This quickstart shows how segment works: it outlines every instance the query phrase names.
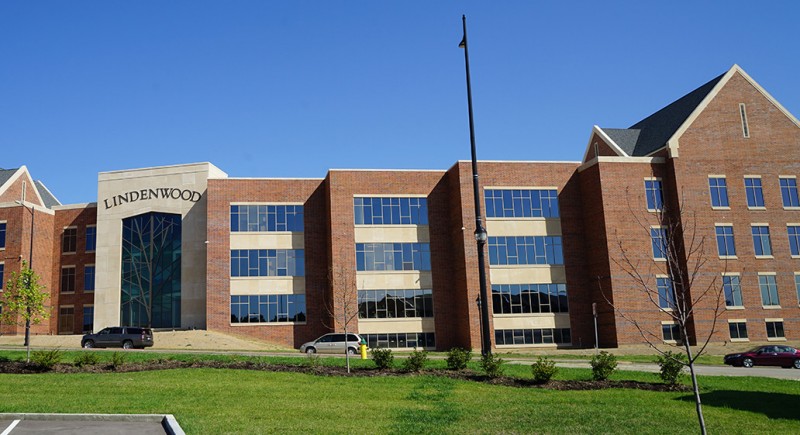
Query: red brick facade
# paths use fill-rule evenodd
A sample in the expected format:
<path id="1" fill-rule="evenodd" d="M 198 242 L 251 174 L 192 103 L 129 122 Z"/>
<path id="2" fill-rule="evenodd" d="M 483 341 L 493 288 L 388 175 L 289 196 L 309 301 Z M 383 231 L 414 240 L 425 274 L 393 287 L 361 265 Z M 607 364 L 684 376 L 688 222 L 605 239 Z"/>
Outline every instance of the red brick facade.
<path id="1" fill-rule="evenodd" d="M 689 117 L 664 139 L 667 143 L 637 155 L 597 127 L 593 130 L 582 162 L 479 162 L 480 188 L 548 187 L 557 189 L 572 347 L 595 346 L 594 306 L 601 348 L 642 343 L 642 332 L 660 338 L 662 322 L 671 320 L 668 314 L 652 304 L 630 276 L 631 269 L 651 279 L 666 272 L 664 263 L 653 259 L 649 227 L 659 225 L 659 213 L 646 210 L 645 179 L 661 179 L 666 208 L 684 227 L 682 247 L 702 242 L 697 252 L 682 252 L 682 270 L 690 270 L 697 256 L 706 261 L 692 289 L 694 300 L 702 289 L 713 287 L 715 296 L 696 301 L 688 341 L 702 342 L 714 327 L 713 342 L 730 341 L 727 319 L 745 319 L 750 341 L 767 341 L 765 319 L 782 319 L 786 341 L 800 341 L 800 306 L 794 273 L 800 273 L 800 257 L 790 254 L 786 225 L 800 223 L 800 209 L 783 207 L 779 177 L 800 177 L 800 125 L 736 66 L 685 114 Z M 471 163 L 459 162 L 446 171 L 331 170 L 324 179 L 247 179 L 223 178 L 207 180 L 207 213 L 206 316 L 208 329 L 295 347 L 326 332 L 343 329 L 331 313 L 338 311 L 334 295 L 345 291 L 356 296 L 354 195 L 419 196 L 427 198 L 436 348 L 480 347 L 478 268 Z M 239 203 L 262 204 L 303 204 L 304 217 L 306 321 L 293 324 L 235 324 L 231 322 L 230 205 Z M 53 213 L 40 205 L 36 213 L 34 266 L 51 292 L 53 318 L 36 333 L 81 332 L 83 307 L 92 303 L 93 293 L 83 291 L 83 267 L 94 262 L 94 253 L 84 251 L 85 229 L 96 221 L 95 207 L 56 207 Z M 1 251 L 6 277 L 19 268 L 19 257 L 27 257 L 31 213 L 19 206 L 0 207 L 0 222 L 7 221 L 6 249 Z M 714 316 L 723 272 L 740 274 L 744 306 L 726 310 L 723 299 L 719 316 Z M 718 258 L 714 224 L 733 226 L 737 258 Z M 780 307 L 762 307 L 757 274 L 775 274 L 780 302 Z M 753 224 L 770 226 L 772 256 L 756 259 L 750 231 Z M 730 206 L 726 209 L 711 208 L 708 176 L 725 176 Z M 765 208 L 747 208 L 743 177 L 761 176 Z M 76 266 L 76 292 L 64 294 L 59 287 L 62 267 Z M 77 227 L 77 252 L 62 253 L 63 228 Z M 59 328 L 59 307 L 75 307 L 72 331 Z M 0 194 L 0 203 L 8 203 L 21 192 L 16 183 Z M 748 137 L 744 136 L 740 105 L 746 107 Z M 3 326 L 2 333 L 19 333 L 19 329 Z M 490 315 L 490 331 L 497 319 Z"/>

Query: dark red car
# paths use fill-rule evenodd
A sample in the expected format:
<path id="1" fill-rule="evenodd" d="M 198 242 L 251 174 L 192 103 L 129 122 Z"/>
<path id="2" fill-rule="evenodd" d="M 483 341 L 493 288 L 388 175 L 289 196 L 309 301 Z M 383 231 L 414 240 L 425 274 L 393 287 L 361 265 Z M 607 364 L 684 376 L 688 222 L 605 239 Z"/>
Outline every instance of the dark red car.
<path id="1" fill-rule="evenodd" d="M 800 370 L 800 350 L 791 347 L 782 345 L 768 345 L 766 346 L 760 346 L 744 352 L 729 354 L 724 357 L 724 363 L 728 365 L 737 366 L 741 366 L 749 368 L 755 365 L 766 366 L 779 366 L 787 368 L 792 367 Z"/>

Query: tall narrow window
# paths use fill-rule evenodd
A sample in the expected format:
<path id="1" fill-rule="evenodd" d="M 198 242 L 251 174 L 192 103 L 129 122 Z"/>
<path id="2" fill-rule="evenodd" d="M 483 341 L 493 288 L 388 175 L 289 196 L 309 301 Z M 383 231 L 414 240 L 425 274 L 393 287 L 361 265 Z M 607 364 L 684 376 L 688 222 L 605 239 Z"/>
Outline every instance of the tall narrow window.
<path id="1" fill-rule="evenodd" d="M 791 256 L 800 256 L 800 226 L 789 225 L 787 228 L 790 250 Z"/>
<path id="2" fill-rule="evenodd" d="M 768 226 L 762 226 L 754 225 L 752 228 L 752 236 L 755 254 L 757 256 L 772 256 L 769 228 Z"/>
<path id="3" fill-rule="evenodd" d="M 762 303 L 763 306 L 780 306 L 775 275 L 759 275 L 759 281 Z"/>
<path id="4" fill-rule="evenodd" d="M 61 292 L 66 293 L 75 292 L 75 266 L 64 266 L 61 270 Z"/>
<path id="5" fill-rule="evenodd" d="M 740 282 L 740 276 L 723 276 L 723 285 L 726 307 L 743 307 L 742 294 Z"/>
<path id="6" fill-rule="evenodd" d="M 798 300 L 798 305 L 800 305 L 800 273 L 795 273 L 794 275 L 796 292 Z M 1 264 L 0 267 L 2 266 Z"/>
<path id="7" fill-rule="evenodd" d="M 95 265 L 85 265 L 84 268 L 84 291 L 90 292 L 95 290 Z"/>
<path id="8" fill-rule="evenodd" d="M 4 289 L 3 288 L 4 282 L 4 263 L 0 262 L 0 290 Z"/>
<path id="9" fill-rule="evenodd" d="M 659 298 L 659 307 L 663 309 L 674 309 L 676 305 L 674 288 L 669 278 L 665 277 L 657 277 L 657 287 Z"/>
<path id="10" fill-rule="evenodd" d="M 796 178 L 790 177 L 782 178 L 780 180 L 780 185 L 782 197 L 783 205 L 785 208 L 796 207 L 800 207 L 800 200 L 798 197 L 798 193 L 797 182 Z"/>
<path id="11" fill-rule="evenodd" d="M 724 225 L 719 225 L 715 227 L 716 237 L 718 248 L 718 255 L 721 257 L 731 257 L 736 256 L 736 253 L 732 226 Z"/>
<path id="12" fill-rule="evenodd" d="M 709 177 L 709 184 L 712 207 L 729 207 L 728 195 L 727 191 L 726 178 L 722 177 Z"/>
<path id="13" fill-rule="evenodd" d="M 77 238 L 77 228 L 65 228 L 63 233 L 62 240 L 62 253 L 72 253 L 76 252 Z"/>
<path id="14" fill-rule="evenodd" d="M 86 226 L 85 243 L 85 252 L 92 252 L 96 250 L 96 226 Z"/>
<path id="15" fill-rule="evenodd" d="M 662 181 L 658 179 L 645 179 L 645 191 L 648 211 L 660 211 L 663 207 L 663 198 Z"/>
<path id="16" fill-rule="evenodd" d="M 748 207 L 753 208 L 764 208 L 764 202 L 761 178 L 759 177 L 747 177 L 743 180 L 745 181 L 745 186 L 747 202 Z"/>
<path id="17" fill-rule="evenodd" d="M 739 105 L 742 124 L 743 137 L 745 138 L 749 138 L 750 136 L 749 131 L 749 127 L 747 122 L 746 107 L 744 103 L 740 103 Z"/>
<path id="18" fill-rule="evenodd" d="M 0 222 L 0 250 L 5 249 L 6 235 L 6 222 Z"/>
<path id="19" fill-rule="evenodd" d="M 666 228 L 660 227 L 651 227 L 650 231 L 651 235 L 651 242 L 653 257 L 655 259 L 666 259 L 667 251 L 667 232 Z"/>

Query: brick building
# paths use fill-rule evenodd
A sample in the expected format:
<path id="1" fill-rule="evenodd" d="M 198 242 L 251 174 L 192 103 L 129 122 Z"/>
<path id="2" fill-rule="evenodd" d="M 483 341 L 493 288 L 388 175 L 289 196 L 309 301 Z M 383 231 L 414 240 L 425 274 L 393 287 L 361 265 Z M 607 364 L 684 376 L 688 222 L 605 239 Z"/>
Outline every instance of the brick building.
<path id="1" fill-rule="evenodd" d="M 201 328 L 254 338 L 293 347 L 331 330 L 341 330 L 345 308 L 353 319 L 350 327 L 368 338 L 370 346 L 448 348 L 455 346 L 480 347 L 477 250 L 473 235 L 475 215 L 470 162 L 459 162 L 442 171 L 331 170 L 321 179 L 234 178 L 208 163 L 100 173 L 97 203 L 64 206 L 24 168 L 0 171 L 0 276 L 6 277 L 28 258 L 50 291 L 51 321 L 33 332 L 74 334 L 117 324 L 146 325 L 156 328 Z M 689 342 L 701 341 L 714 329 L 713 341 L 800 341 L 800 202 L 796 180 L 800 169 L 800 122 L 737 66 L 627 129 L 593 127 L 581 162 L 479 161 L 483 213 L 486 217 L 490 326 L 495 347 L 593 347 L 596 332 L 601 348 L 642 343 L 642 332 L 656 340 L 681 341 L 670 314 L 677 302 L 672 281 L 692 279 Z M 19 327 L 3 326 L 0 333 L 21 333 Z"/>

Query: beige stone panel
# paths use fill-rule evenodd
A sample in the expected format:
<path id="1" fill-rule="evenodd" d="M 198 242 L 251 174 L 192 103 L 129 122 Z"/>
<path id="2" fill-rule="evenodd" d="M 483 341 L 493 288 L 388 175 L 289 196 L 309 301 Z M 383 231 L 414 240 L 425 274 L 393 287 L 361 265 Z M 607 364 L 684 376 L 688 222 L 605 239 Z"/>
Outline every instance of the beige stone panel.
<path id="1" fill-rule="evenodd" d="M 230 284 L 230 291 L 231 295 L 247 295 L 270 294 L 305 294 L 305 277 L 263 277 L 253 278 L 247 277 L 245 278 L 232 278 Z"/>
<path id="2" fill-rule="evenodd" d="M 206 328 L 206 237 L 207 203 L 206 198 L 207 178 L 211 173 L 217 178 L 223 178 L 227 175 L 209 163 L 192 164 L 99 173 L 98 179 L 96 273 L 94 331 L 107 327 L 120 324 L 121 259 L 122 219 L 146 213 L 155 212 L 178 214 L 182 216 L 181 269 L 181 328 Z M 199 193 L 199 198 L 185 199 L 169 195 L 165 198 L 160 195 L 152 196 L 148 190 L 174 189 Z M 127 202 L 119 199 L 120 195 L 129 195 Z M 138 199 L 131 201 L 135 195 Z"/>
<path id="3" fill-rule="evenodd" d="M 280 232 L 267 234 L 261 233 L 231 233 L 230 240 L 230 245 L 231 249 L 304 249 L 304 234 L 301 232 Z"/>
<path id="4" fill-rule="evenodd" d="M 355 243 L 391 242 L 398 243 L 402 242 L 421 243 L 429 243 L 430 239 L 429 232 L 429 227 L 425 225 L 418 226 L 414 225 L 381 225 L 365 226 L 359 225 L 355 227 Z"/>
<path id="5" fill-rule="evenodd" d="M 487 233 L 492 236 L 558 236 L 562 235 L 560 219 L 529 218 L 527 219 L 497 219 L 493 218 L 487 220 L 486 224 L 487 228 Z"/>
<path id="6" fill-rule="evenodd" d="M 544 313 L 540 314 L 523 314 L 501 315 L 494 315 L 493 320 L 494 330 L 514 329 L 537 329 L 560 328 L 570 328 L 570 323 L 569 314 L 565 313 Z"/>
<path id="7" fill-rule="evenodd" d="M 356 287 L 361 290 L 382 289 L 432 289 L 432 274 L 428 271 L 383 271 L 371 272 L 357 272 L 356 277 Z"/>
<path id="8" fill-rule="evenodd" d="M 542 283 L 566 283 L 565 267 L 561 266 L 535 265 L 525 265 L 523 266 L 492 266 L 490 269 L 490 278 L 492 284 L 519 284 Z"/>
<path id="9" fill-rule="evenodd" d="M 433 318 L 417 318 L 407 319 L 359 319 L 358 324 L 358 333 L 363 334 L 386 333 L 398 333 L 431 332 L 435 332 L 435 327 Z"/>

